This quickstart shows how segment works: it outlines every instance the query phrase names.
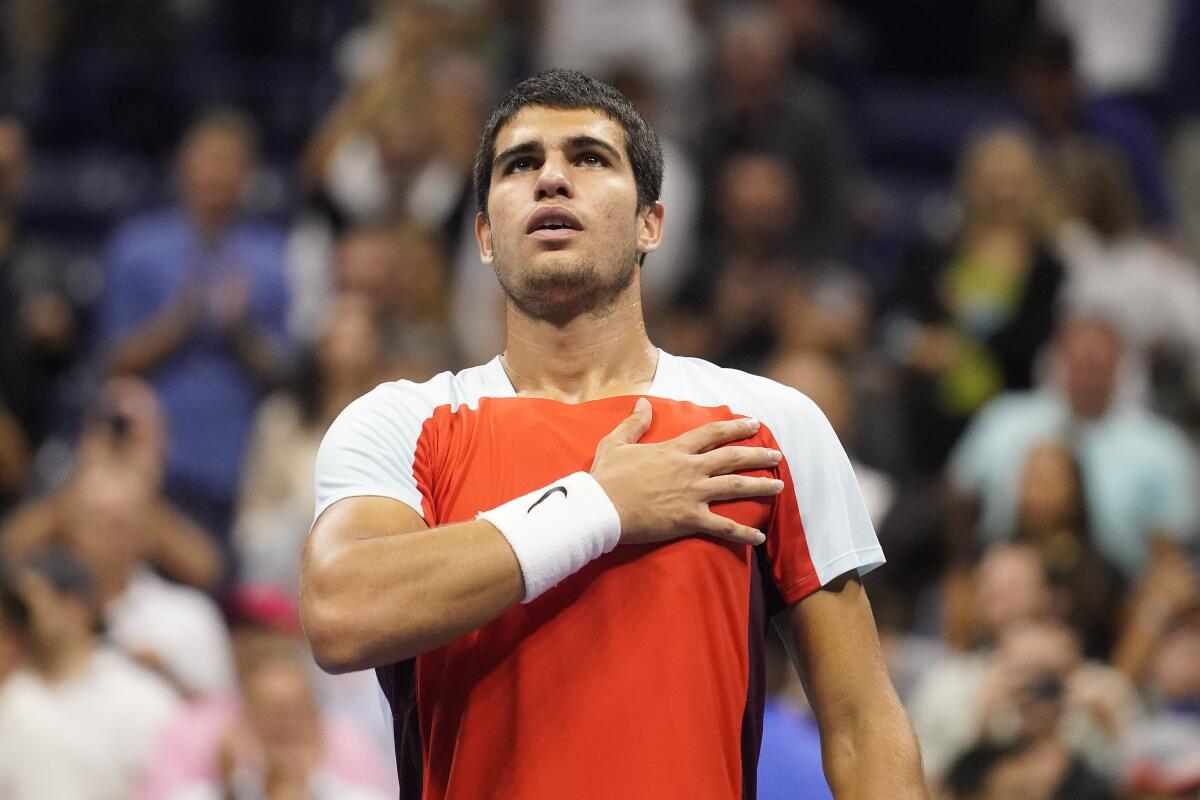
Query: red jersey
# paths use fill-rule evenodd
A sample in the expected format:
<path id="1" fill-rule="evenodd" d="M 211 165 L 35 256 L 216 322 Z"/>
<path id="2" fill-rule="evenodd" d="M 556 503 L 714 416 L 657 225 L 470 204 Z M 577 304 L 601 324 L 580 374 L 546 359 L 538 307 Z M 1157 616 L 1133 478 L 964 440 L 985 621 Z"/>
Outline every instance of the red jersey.
<path id="1" fill-rule="evenodd" d="M 801 393 L 763 378 L 662 352 L 648 396 L 654 420 L 642 442 L 663 441 L 710 421 L 746 416 L 762 421 L 759 432 L 743 443 L 779 448 L 785 458 L 773 469 L 750 473 L 781 478 L 787 486 L 779 496 L 711 504 L 711 510 L 767 532 L 765 544 L 754 548 L 699 535 L 654 545 L 622 545 L 593 561 L 532 602 L 515 606 L 493 621 L 443 647 L 376 670 L 392 709 L 403 800 L 633 800 L 729 800 L 754 797 L 763 705 L 764 633 L 769 617 L 849 570 L 868 571 L 884 560 L 845 452 L 819 409 Z M 371 495 L 395 498 L 417 510 L 430 527 L 462 521 L 578 470 L 589 471 L 598 441 L 631 413 L 636 397 L 613 397 L 576 404 L 517 396 L 498 360 L 416 385 L 406 381 L 384 384 L 350 405 L 328 431 L 317 460 L 317 513 L 346 497 Z"/>

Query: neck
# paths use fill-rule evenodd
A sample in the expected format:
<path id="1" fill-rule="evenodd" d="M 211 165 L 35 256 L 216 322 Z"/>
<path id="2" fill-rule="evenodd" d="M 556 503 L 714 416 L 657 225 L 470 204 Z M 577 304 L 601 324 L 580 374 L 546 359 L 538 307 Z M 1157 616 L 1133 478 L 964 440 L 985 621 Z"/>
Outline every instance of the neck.
<path id="1" fill-rule="evenodd" d="M 192 207 L 190 214 L 193 225 L 200 238 L 209 242 L 214 242 L 219 239 L 231 220 L 232 214 L 211 210 Z"/>
<path id="2" fill-rule="evenodd" d="M 507 346 L 502 358 L 505 369 L 518 394 L 575 403 L 606 397 L 643 393 L 650 387 L 658 361 L 658 355 L 645 330 L 640 294 L 640 282 L 636 277 L 609 310 L 599 317 L 584 313 L 562 326 L 528 316 L 509 301 L 507 308 Z"/>
<path id="3" fill-rule="evenodd" d="M 54 650 L 40 653 L 36 659 L 37 672 L 49 683 L 63 682 L 85 671 L 91 660 L 93 653 L 93 642 L 90 632 L 84 632 L 81 636 L 71 637 L 60 643 Z"/>

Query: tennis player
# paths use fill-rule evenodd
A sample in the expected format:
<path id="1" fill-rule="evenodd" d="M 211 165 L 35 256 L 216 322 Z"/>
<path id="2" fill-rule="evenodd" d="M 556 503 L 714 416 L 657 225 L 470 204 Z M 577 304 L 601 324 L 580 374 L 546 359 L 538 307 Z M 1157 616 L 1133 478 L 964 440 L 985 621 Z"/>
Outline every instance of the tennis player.
<path id="1" fill-rule="evenodd" d="M 640 298 L 640 269 L 663 236 L 662 155 L 657 135 L 618 91 L 579 72 L 552 71 L 522 82 L 503 98 L 483 131 L 475 164 L 478 248 L 507 293 L 507 349 L 489 363 L 426 381 L 385 383 L 349 405 L 328 431 L 317 458 L 317 516 L 304 555 L 301 597 L 304 626 L 317 659 L 330 672 L 375 668 L 393 712 L 403 800 L 726 800 L 753 798 L 763 707 L 764 633 L 772 619 L 790 644 L 819 722 L 826 773 L 837 798 L 903 800 L 925 796 L 916 739 L 886 674 L 870 608 L 858 577 L 884 561 L 845 453 L 820 411 L 802 394 L 766 379 L 660 351 L 646 337 Z"/>

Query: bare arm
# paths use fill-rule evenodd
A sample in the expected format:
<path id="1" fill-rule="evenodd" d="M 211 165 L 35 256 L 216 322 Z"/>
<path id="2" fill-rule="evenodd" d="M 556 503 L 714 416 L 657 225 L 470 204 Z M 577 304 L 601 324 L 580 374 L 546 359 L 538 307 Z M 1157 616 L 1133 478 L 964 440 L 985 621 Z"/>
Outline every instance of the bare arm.
<path id="1" fill-rule="evenodd" d="M 319 665 L 334 672 L 373 667 L 409 658 L 447 643 L 497 617 L 522 599 L 525 589 L 521 566 L 504 536 L 488 521 L 470 521 L 429 529 L 415 511 L 398 500 L 379 497 L 351 497 L 332 504 L 316 521 L 303 554 L 300 602 L 305 630 Z M 651 413 L 648 405 L 622 422 L 599 446 L 591 473 L 615 505 L 621 520 L 621 543 L 663 541 L 699 532 L 746 544 L 759 541 L 761 533 L 709 512 L 708 501 L 777 494 L 782 485 L 768 479 L 726 474 L 778 464 L 779 456 L 759 447 L 716 447 L 720 444 L 746 438 L 757 429 L 746 420 L 712 423 L 661 444 L 635 444 L 649 426 Z"/>
<path id="2" fill-rule="evenodd" d="M 876 800 L 883 797 L 899 800 L 924 800 L 927 796 L 916 737 L 888 677 L 868 599 L 856 575 L 846 575 L 799 602 L 777 619 L 803 682 L 819 726 L 825 772 L 834 796 L 842 800 Z"/>
<path id="3" fill-rule="evenodd" d="M 165 500 L 158 499 L 149 510 L 151 539 L 148 557 L 164 574 L 178 581 L 206 590 L 213 589 L 222 575 L 224 566 L 221 554 L 210 535 Z"/>
<path id="4" fill-rule="evenodd" d="M 319 664 L 331 671 L 346 671 L 399 661 L 436 648 L 492 620 L 521 600 L 524 583 L 518 561 L 502 534 L 487 521 L 470 521 L 429 530 L 416 511 L 396 499 L 363 496 L 339 501 L 324 512 L 314 526 L 304 552 L 300 595 L 303 622 Z"/>
<path id="5" fill-rule="evenodd" d="M 107 364 L 110 371 L 116 373 L 145 373 L 155 368 L 179 350 L 192 336 L 201 318 L 201 310 L 198 290 L 193 287 L 184 290 L 177 299 L 170 303 L 148 320 L 116 341 L 108 355 Z"/>

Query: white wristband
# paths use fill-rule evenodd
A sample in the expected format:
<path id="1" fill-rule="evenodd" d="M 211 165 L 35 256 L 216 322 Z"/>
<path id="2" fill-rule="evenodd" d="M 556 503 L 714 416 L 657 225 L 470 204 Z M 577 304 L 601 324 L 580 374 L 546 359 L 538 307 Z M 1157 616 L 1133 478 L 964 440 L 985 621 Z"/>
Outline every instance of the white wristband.
<path id="1" fill-rule="evenodd" d="M 524 577 L 525 593 L 522 602 L 528 603 L 598 556 L 614 549 L 620 539 L 620 519 L 617 510 L 603 489 L 589 473 L 576 472 L 560 480 L 477 515 L 491 523 L 505 536 L 516 555 Z"/>

